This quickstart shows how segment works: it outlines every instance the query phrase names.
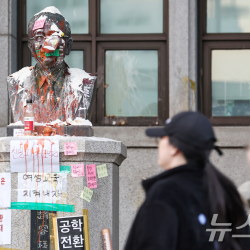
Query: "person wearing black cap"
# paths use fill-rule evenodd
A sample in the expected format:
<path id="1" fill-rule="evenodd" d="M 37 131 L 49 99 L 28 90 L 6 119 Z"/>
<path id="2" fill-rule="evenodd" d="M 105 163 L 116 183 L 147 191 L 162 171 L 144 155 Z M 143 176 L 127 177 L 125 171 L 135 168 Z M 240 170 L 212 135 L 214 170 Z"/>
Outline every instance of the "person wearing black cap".
<path id="1" fill-rule="evenodd" d="M 166 170 L 158 176 L 145 180 L 142 184 L 146 193 L 146 198 L 137 215 L 133 224 L 128 238 L 126 243 L 125 250 L 208 250 L 212 249 L 227 250 L 241 250 L 250 249 L 250 238 L 245 237 L 250 234 L 249 225 L 243 202 L 234 184 L 211 164 L 209 160 L 210 152 L 214 149 L 222 156 L 222 151 L 215 145 L 216 139 L 212 126 L 207 118 L 200 113 L 188 111 L 189 112 L 183 112 L 166 121 L 165 127 L 159 128 L 151 128 L 146 130 L 146 134 L 151 137 L 156 137 L 160 138 L 158 146 L 158 164 Z M 212 224 L 212 220 L 217 223 L 224 223 L 224 226 Z M 213 237 L 214 229 L 220 231 Z"/>

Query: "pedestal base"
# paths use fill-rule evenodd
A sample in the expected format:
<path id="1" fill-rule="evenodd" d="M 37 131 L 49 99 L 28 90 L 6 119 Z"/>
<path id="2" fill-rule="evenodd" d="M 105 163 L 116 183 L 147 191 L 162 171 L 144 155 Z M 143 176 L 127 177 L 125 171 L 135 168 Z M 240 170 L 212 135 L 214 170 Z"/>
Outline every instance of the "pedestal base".
<path id="1" fill-rule="evenodd" d="M 94 131 L 92 127 L 91 126 L 77 125 L 67 125 L 69 126 L 62 125 L 64 126 L 60 126 L 56 127 L 57 132 L 55 133 L 58 135 L 62 135 L 62 136 L 66 134 L 70 136 L 80 136 L 89 137 L 94 136 Z M 13 136 L 14 133 L 14 129 L 22 129 L 25 127 L 23 126 L 13 126 L 8 125 L 7 128 L 7 136 Z M 38 133 L 38 135 L 42 135 L 42 134 L 44 130 L 45 126 L 36 126 L 34 131 Z"/>

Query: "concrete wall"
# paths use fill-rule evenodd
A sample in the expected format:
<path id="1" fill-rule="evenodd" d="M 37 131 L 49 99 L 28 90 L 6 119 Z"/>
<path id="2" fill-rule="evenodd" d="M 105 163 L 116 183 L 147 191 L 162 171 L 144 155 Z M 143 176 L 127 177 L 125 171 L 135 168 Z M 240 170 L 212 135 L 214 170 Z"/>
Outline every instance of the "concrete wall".
<path id="1" fill-rule="evenodd" d="M 170 117 L 179 112 L 185 110 L 196 110 L 197 72 L 197 7 L 196 0 L 169 0 L 169 111 Z"/>

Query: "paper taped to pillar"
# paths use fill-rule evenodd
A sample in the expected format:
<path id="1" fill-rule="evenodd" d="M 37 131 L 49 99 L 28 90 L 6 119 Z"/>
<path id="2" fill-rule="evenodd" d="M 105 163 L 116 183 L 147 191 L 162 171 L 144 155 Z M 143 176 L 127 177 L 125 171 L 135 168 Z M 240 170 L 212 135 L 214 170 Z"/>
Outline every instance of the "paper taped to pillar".
<path id="1" fill-rule="evenodd" d="M 56 212 L 48 211 L 42 211 L 40 210 L 36 211 L 32 210 L 31 213 L 31 225 L 30 246 L 30 250 L 41 250 L 45 249 L 50 250 L 54 250 L 55 248 L 55 243 L 53 229 L 53 220 L 56 216 Z"/>
<path id="2" fill-rule="evenodd" d="M 49 203 L 66 204 L 67 192 L 67 174 L 65 173 L 18 173 L 18 202 L 32 202 Z"/>
<path id="3" fill-rule="evenodd" d="M 6 208 L 11 206 L 11 174 L 9 173 L 0 173 L 0 208 Z"/>
<path id="4" fill-rule="evenodd" d="M 11 210 L 0 210 L 0 245 L 4 245 L 11 244 Z"/>
<path id="5" fill-rule="evenodd" d="M 83 220 L 83 216 L 73 216 L 69 217 L 60 217 L 56 218 L 57 230 L 56 235 L 57 233 L 58 250 L 67 249 L 76 249 L 83 250 L 85 249 L 84 245 Z"/>
<path id="6" fill-rule="evenodd" d="M 60 172 L 59 161 L 59 144 L 58 140 L 40 139 L 35 140 L 12 140 L 10 143 L 10 156 L 11 172 L 38 172 L 42 173 L 53 172 Z"/>

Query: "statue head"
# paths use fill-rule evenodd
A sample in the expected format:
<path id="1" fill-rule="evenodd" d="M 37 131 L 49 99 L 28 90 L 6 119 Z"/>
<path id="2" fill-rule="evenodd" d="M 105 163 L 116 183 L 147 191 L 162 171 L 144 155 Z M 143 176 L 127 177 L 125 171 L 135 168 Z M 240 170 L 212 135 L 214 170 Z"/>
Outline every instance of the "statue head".
<path id="1" fill-rule="evenodd" d="M 33 16 L 28 25 L 28 35 L 29 39 L 28 46 L 33 56 L 36 60 L 38 64 L 49 70 L 56 68 L 61 65 L 64 60 L 65 55 L 69 55 L 73 43 L 73 39 L 71 37 L 71 28 L 67 20 L 65 19 L 57 8 L 51 6 L 46 8 Z"/>

